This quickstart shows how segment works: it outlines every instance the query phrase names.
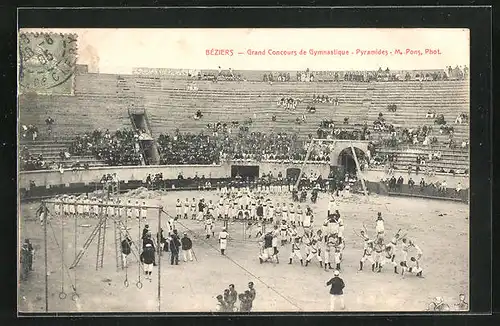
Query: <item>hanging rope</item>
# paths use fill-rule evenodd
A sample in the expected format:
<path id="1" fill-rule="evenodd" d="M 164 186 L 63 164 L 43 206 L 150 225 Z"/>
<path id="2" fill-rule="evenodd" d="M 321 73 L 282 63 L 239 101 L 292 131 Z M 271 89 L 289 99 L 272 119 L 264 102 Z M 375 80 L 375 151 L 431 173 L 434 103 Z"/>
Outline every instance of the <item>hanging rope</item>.
<path id="1" fill-rule="evenodd" d="M 55 242 L 61 254 L 62 257 L 63 255 L 63 250 L 59 244 L 54 228 L 53 228 L 51 222 L 50 224 L 48 219 L 47 221 L 47 225 L 50 226 L 54 239 Z M 71 276 L 68 268 L 63 259 L 62 260 L 62 265 L 64 270 L 65 270 L 69 280 L 71 280 Z M 76 292 L 76 285 L 72 284 L 72 287 L 75 292 L 73 294 L 72 298 L 78 298 L 78 294 Z M 52 213 L 50 213 L 47 208 L 48 215 L 46 216 L 51 215 L 51 217 L 54 217 Z M 66 294 L 64 292 L 64 298 L 61 298 L 62 299 L 66 298 Z M 61 273 L 63 272 L 61 269 Z M 60 292 L 63 293 L 64 291 Z M 61 297 L 61 293 L 60 296 Z"/>
<path id="2" fill-rule="evenodd" d="M 138 281 L 136 282 L 136 286 L 138 289 L 142 289 L 143 285 L 143 284 L 141 281 L 141 266 L 142 262 L 141 257 L 142 252 L 141 247 L 142 249 L 141 242 L 142 238 L 141 229 L 141 211 L 139 210 L 138 218 L 139 222 L 138 224 L 139 232 L 138 231 L 139 237 L 139 243 L 138 247 L 139 251 L 139 255 L 138 274 Z M 136 212 L 137 214 L 137 209 Z"/>
<path id="3" fill-rule="evenodd" d="M 61 290 L 59 294 L 59 298 L 61 299 L 65 299 L 67 296 L 65 292 L 64 291 L 64 271 L 63 273 L 64 267 L 64 230 L 63 215 L 60 216 L 61 228 L 61 244 L 62 248 L 61 257 Z"/>
<path id="4" fill-rule="evenodd" d="M 121 258 L 122 260 L 122 264 L 124 264 L 125 272 L 125 276 L 124 285 L 125 287 L 129 287 L 128 276 L 128 260 L 127 258 L 123 259 L 123 253 Z M 125 235 L 127 241 L 128 225 L 128 218 L 125 213 L 124 215 L 125 219 L 124 228 L 125 226 Z M 122 207 L 118 207 L 118 219 L 121 220 Z M 121 232 L 120 234 L 120 239 L 121 237 Z"/>
<path id="5" fill-rule="evenodd" d="M 300 310 L 300 312 L 304 310 L 285 296 L 279 292 L 260 278 L 242 266 L 227 255 L 223 255 L 225 256 L 223 257 L 227 259 L 244 271 L 256 279 L 265 286 L 272 291 L 289 303 Z M 180 225 L 191 233 L 195 235 L 195 238 L 197 238 L 208 245 L 209 247 L 213 249 L 219 254 L 219 250 L 197 233 L 195 232 L 178 221 Z M 171 217 L 173 217 L 169 214 L 164 210 L 162 210 L 167 216 Z"/>
<path id="6" fill-rule="evenodd" d="M 74 248 L 75 260 L 77 256 L 78 231 L 78 222 L 77 215 L 76 213 L 74 219 L 75 223 L 75 227 L 74 242 Z M 72 300 L 74 301 L 78 298 L 77 289 L 76 291 L 77 279 L 77 272 L 75 268 L 74 271 L 74 284 L 72 284 L 73 293 L 72 296 Z"/>

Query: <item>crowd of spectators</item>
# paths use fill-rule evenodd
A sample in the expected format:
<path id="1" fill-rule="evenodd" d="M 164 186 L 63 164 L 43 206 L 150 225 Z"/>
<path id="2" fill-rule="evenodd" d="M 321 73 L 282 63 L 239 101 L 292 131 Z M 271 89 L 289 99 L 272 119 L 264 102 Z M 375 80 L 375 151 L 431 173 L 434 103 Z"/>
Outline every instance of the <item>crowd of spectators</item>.
<path id="1" fill-rule="evenodd" d="M 254 132 L 247 134 L 238 134 L 236 138 L 231 139 L 231 146 L 226 148 L 225 152 L 234 159 L 250 159 L 259 161 L 266 160 L 299 160 L 304 158 L 306 153 L 303 147 L 303 142 L 299 140 L 297 134 L 277 133 L 272 133 L 268 134 L 259 132 Z"/>
<path id="2" fill-rule="evenodd" d="M 297 105 L 302 102 L 302 99 L 298 98 L 289 97 L 281 96 L 277 101 L 277 106 L 280 107 L 290 110 L 296 109 Z"/>
<path id="3" fill-rule="evenodd" d="M 95 130 L 91 133 L 86 133 L 82 136 L 77 137 L 69 146 L 69 154 L 76 156 L 88 155 L 92 155 L 98 159 L 103 160 L 106 164 L 115 166 L 124 165 L 140 165 L 143 158 L 140 150 L 139 139 L 140 134 L 130 130 L 119 130 L 112 134 L 107 129 L 104 133 L 99 130 Z"/>
<path id="4" fill-rule="evenodd" d="M 197 79 L 200 80 L 209 80 L 214 82 L 221 81 L 243 81 L 245 80 L 243 76 L 239 73 L 235 73 L 232 69 L 233 68 L 228 68 L 228 70 L 224 70 L 219 66 L 217 72 L 205 72 L 199 71 L 197 74 Z"/>
<path id="5" fill-rule="evenodd" d="M 391 124 L 386 122 L 384 117 L 383 114 L 384 113 L 379 112 L 379 114 L 376 120 L 373 121 L 373 130 L 376 131 L 386 132 L 393 133 L 395 130 L 394 126 Z"/>
<path id="6" fill-rule="evenodd" d="M 321 122 L 317 131 L 317 138 L 322 139 L 328 139 L 351 140 L 368 140 L 369 132 L 367 126 L 365 126 L 361 129 L 355 129 L 349 130 L 345 128 L 338 128 L 335 124 L 333 120 L 326 120 L 326 119 Z M 345 119 L 343 124 L 349 124 L 345 123 Z"/>
<path id="7" fill-rule="evenodd" d="M 366 82 L 379 81 L 415 81 L 413 80 L 423 81 L 462 80 L 468 78 L 468 67 L 466 66 L 462 67 L 457 65 L 454 69 L 450 65 L 442 71 L 422 71 L 392 72 L 387 66 L 385 70 L 380 67 L 377 71 L 346 71 L 342 72 L 334 71 L 327 71 L 315 72 L 308 69 L 304 72 L 297 72 L 296 77 L 297 81 L 305 81 L 310 82 L 315 80 L 320 81 L 332 81 L 336 82 L 345 81 Z"/>
<path id="8" fill-rule="evenodd" d="M 49 164 L 45 161 L 42 155 L 43 154 L 36 155 L 32 155 L 29 150 L 25 145 L 20 151 L 20 170 L 26 171 L 35 170 L 40 170 L 47 169 L 49 168 Z"/>
<path id="9" fill-rule="evenodd" d="M 290 73 L 288 72 L 282 72 L 284 73 L 279 73 L 275 74 L 271 73 L 265 74 L 263 76 L 263 81 L 266 82 L 275 82 L 273 81 L 282 82 L 288 82 L 291 80 Z"/>
<path id="10" fill-rule="evenodd" d="M 333 104 L 336 106 L 340 105 L 339 104 L 339 100 L 338 97 L 332 98 L 334 97 L 330 97 L 327 95 L 319 95 L 313 94 L 312 102 L 315 103 L 328 103 Z"/>
<path id="11" fill-rule="evenodd" d="M 222 294 L 216 296 L 217 302 L 217 312 L 233 312 L 237 311 L 244 312 L 250 312 L 253 306 L 253 302 L 256 296 L 256 292 L 253 282 L 248 282 L 248 289 L 238 294 L 235 288 L 234 284 L 230 284 L 229 287 L 224 290 Z M 240 303 L 238 308 L 237 304 L 238 299 Z"/>
<path id="12" fill-rule="evenodd" d="M 38 137 L 38 128 L 32 124 L 26 125 L 23 124 L 21 127 L 21 136 L 23 140 L 29 140 L 36 141 Z"/>
<path id="13" fill-rule="evenodd" d="M 212 136 L 201 133 L 197 134 L 176 132 L 174 135 L 169 135 L 161 134 L 158 139 L 158 147 L 160 154 L 160 164 L 202 164 L 206 165 L 217 164 L 220 162 L 220 152 L 221 138 L 216 138 Z"/>

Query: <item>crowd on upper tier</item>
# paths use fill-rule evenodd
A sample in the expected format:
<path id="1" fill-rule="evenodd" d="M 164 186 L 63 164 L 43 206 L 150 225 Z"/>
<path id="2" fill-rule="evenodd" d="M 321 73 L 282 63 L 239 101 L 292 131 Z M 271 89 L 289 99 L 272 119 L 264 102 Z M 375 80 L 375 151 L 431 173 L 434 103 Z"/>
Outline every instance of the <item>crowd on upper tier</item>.
<path id="1" fill-rule="evenodd" d="M 111 134 L 109 130 L 103 132 L 97 129 L 90 133 L 86 133 L 82 136 L 77 137 L 69 146 L 69 154 L 76 156 L 87 155 L 92 155 L 110 165 L 118 166 L 119 165 L 140 165 L 142 160 L 144 159 L 141 153 L 139 141 L 140 134 L 131 130 L 119 130 Z"/>
<path id="2" fill-rule="evenodd" d="M 198 134 L 177 132 L 173 135 L 160 135 L 158 141 L 161 164 L 218 164 L 224 160 L 296 160 L 303 159 L 305 154 L 302 144 L 298 139 L 297 134 L 276 133 L 266 134 L 258 132 L 239 132 L 235 134 L 230 134 L 223 132 L 208 134 L 200 133 Z"/>
<path id="3" fill-rule="evenodd" d="M 412 80 L 429 81 L 436 81 L 454 79 L 464 80 L 468 78 L 469 70 L 467 66 L 460 66 L 456 65 L 455 68 L 448 66 L 441 71 L 417 71 L 395 72 L 391 71 L 388 67 L 385 69 L 380 68 L 375 71 L 312 71 L 308 69 L 304 71 L 298 71 L 291 76 L 289 72 L 277 72 L 279 73 L 270 72 L 264 74 L 262 80 L 269 83 L 276 82 L 303 82 L 326 81 L 332 81 L 336 82 L 345 81 L 368 82 L 373 81 L 408 81 Z"/>

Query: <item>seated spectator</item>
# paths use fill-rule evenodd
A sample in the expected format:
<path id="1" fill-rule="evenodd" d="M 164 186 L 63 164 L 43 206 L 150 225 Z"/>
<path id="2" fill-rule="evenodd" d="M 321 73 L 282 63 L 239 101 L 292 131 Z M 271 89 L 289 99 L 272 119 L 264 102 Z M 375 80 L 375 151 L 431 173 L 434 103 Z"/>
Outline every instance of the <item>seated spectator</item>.
<path id="1" fill-rule="evenodd" d="M 461 148 L 464 149 L 468 148 L 469 146 L 469 142 L 468 140 L 464 140 L 463 142 L 462 140 Z"/>
<path id="2" fill-rule="evenodd" d="M 462 113 L 458 115 L 455 121 L 455 125 L 456 124 L 468 123 L 468 115 L 463 113 Z"/>
<path id="3" fill-rule="evenodd" d="M 36 156 L 31 154 L 28 149 L 27 147 L 23 147 L 23 148 L 20 153 L 20 170 L 26 171 L 33 170 L 42 170 L 47 169 L 50 167 L 49 166 L 41 154 L 40 154 Z"/>
<path id="4" fill-rule="evenodd" d="M 388 105 L 387 110 L 390 112 L 396 112 L 397 110 L 397 105 L 393 104 L 389 104 L 391 105 Z"/>
<path id="5" fill-rule="evenodd" d="M 442 125 L 440 127 L 440 133 L 443 134 L 450 134 L 454 132 L 454 128 L 452 126 Z"/>
<path id="6" fill-rule="evenodd" d="M 436 116 L 436 111 L 434 111 L 428 110 L 427 115 L 426 113 L 426 118 L 433 118 L 433 120 Z"/>
<path id="7" fill-rule="evenodd" d="M 200 111 L 202 110 L 197 110 L 197 111 L 193 117 L 194 120 L 198 120 L 202 118 L 203 116 L 202 112 Z"/>
<path id="8" fill-rule="evenodd" d="M 349 117 L 345 117 L 343 121 L 343 124 L 349 124 Z"/>
<path id="9" fill-rule="evenodd" d="M 436 117 L 434 123 L 438 125 L 445 125 L 446 123 L 445 119 L 443 114 L 440 114 L 440 115 Z"/>

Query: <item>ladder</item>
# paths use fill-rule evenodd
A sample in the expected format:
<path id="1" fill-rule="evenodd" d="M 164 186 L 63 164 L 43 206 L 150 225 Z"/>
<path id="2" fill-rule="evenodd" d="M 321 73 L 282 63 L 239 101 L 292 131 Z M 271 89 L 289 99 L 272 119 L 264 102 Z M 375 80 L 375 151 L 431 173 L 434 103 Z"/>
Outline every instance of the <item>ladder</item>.
<path id="1" fill-rule="evenodd" d="M 114 229 L 115 243 L 116 263 L 116 267 L 119 272 L 120 268 L 124 270 L 123 261 L 121 258 L 121 246 L 122 238 L 120 228 L 120 227 L 115 219 L 114 222 Z"/>
<path id="2" fill-rule="evenodd" d="M 106 226 L 107 222 L 107 218 L 105 216 L 103 219 L 103 223 L 101 223 L 97 233 L 98 235 L 97 253 L 96 258 L 96 270 L 103 267 L 103 263 L 105 244 Z"/>
<path id="3" fill-rule="evenodd" d="M 364 194 L 366 196 L 368 195 L 365 182 L 364 177 L 361 171 L 359 162 L 357 158 L 357 156 L 355 152 L 355 148 L 353 146 L 351 141 L 350 145 L 352 152 L 353 156 L 356 166 L 359 178 L 360 178 Z"/>
<path id="4" fill-rule="evenodd" d="M 102 224 L 105 223 L 106 217 L 104 216 L 102 217 L 101 217 L 96 226 L 93 230 L 90 235 L 85 242 L 82 249 L 80 251 L 77 255 L 75 259 L 69 268 L 70 269 L 72 269 L 77 266 L 80 261 L 92 243 L 97 234 L 99 233 L 102 227 Z"/>
<path id="5" fill-rule="evenodd" d="M 135 257 L 139 263 L 139 265 L 142 271 L 144 271 L 143 266 L 140 261 L 140 251 L 135 242 L 133 240 L 131 243 L 131 252 Z M 132 239 L 132 238 L 126 226 L 122 221 L 118 219 L 114 219 L 115 223 L 119 226 L 119 229 L 121 229 L 125 232 L 126 236 Z"/>

